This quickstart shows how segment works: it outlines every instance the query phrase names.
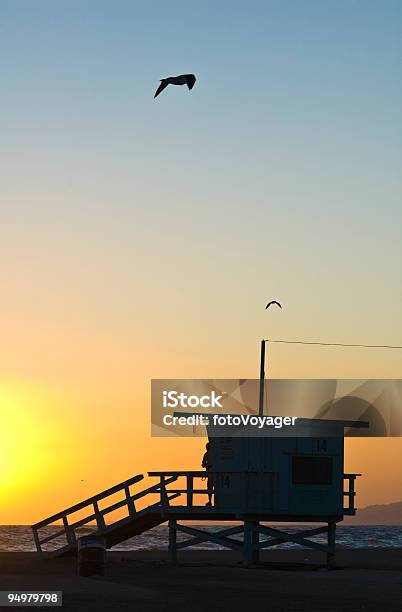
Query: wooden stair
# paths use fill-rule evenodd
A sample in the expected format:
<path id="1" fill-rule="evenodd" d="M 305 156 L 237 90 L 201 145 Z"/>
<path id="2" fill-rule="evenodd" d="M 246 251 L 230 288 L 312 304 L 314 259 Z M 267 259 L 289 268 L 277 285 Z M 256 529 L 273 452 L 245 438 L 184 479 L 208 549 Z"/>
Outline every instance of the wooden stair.
<path id="1" fill-rule="evenodd" d="M 178 497 L 179 493 L 168 493 L 165 489 L 161 496 L 161 482 L 136 493 L 132 493 L 131 487 L 143 479 L 143 475 L 138 475 L 45 519 L 33 525 L 32 529 L 37 551 L 44 552 L 43 545 L 63 537 L 67 542 L 51 552 L 56 556 L 74 554 L 77 550 L 79 535 L 76 530 L 85 526 L 89 527 L 96 526 L 91 535 L 103 536 L 106 541 L 107 549 L 161 524 L 167 520 L 163 513 L 163 506 L 162 499 L 169 504 L 170 500 Z M 159 501 L 138 511 L 135 505 L 136 501 L 149 495 L 159 495 Z M 119 492 L 125 493 L 123 499 L 102 509 L 99 506 L 100 502 Z M 124 518 L 107 523 L 104 517 L 120 508 L 125 509 L 128 515 Z M 41 529 L 50 526 L 58 527 L 53 533 L 41 538 Z M 71 520 L 71 515 L 79 512 L 86 513 L 84 517 L 78 520 Z M 173 482 L 177 479 L 173 477 L 166 480 L 166 484 Z"/>

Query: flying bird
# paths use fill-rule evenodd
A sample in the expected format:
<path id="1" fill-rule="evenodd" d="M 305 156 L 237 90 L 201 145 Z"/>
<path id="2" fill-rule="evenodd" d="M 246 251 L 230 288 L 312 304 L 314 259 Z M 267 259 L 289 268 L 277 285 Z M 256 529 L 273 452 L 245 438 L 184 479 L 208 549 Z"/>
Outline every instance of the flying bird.
<path id="1" fill-rule="evenodd" d="M 266 306 L 265 309 L 267 309 L 272 305 L 276 305 L 280 308 L 282 309 L 282 308 L 281 304 L 277 301 L 275 300 L 270 301 Z"/>
<path id="2" fill-rule="evenodd" d="M 160 80 L 160 84 L 154 96 L 155 99 L 169 84 L 174 85 L 187 85 L 188 89 L 191 90 L 196 82 L 196 78 L 194 74 L 186 74 L 173 77 L 168 77 Z"/>

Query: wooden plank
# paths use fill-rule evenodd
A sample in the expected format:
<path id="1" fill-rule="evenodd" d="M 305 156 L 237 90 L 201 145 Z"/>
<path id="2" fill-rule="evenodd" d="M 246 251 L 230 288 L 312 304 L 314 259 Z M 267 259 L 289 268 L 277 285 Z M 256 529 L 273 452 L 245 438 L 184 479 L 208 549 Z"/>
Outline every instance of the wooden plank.
<path id="1" fill-rule="evenodd" d="M 80 520 L 70 524 L 70 526 L 74 528 L 75 529 L 84 525 L 90 522 L 94 522 L 96 520 L 96 516 L 94 513 Z"/>
<path id="2" fill-rule="evenodd" d="M 204 471 L 177 471 L 155 472 L 148 472 L 149 477 L 173 476 L 177 477 L 191 475 L 194 477 L 204 477 L 210 474 L 214 475 L 239 474 L 274 474 L 277 472 L 270 470 L 241 470 L 233 471 L 229 470 L 221 471 L 215 471 L 213 470 L 208 472 L 203 470 Z"/>
<path id="3" fill-rule="evenodd" d="M 183 532 L 194 536 L 195 538 L 206 537 L 207 540 L 215 543 L 223 545 L 234 550 L 238 550 L 242 549 L 242 543 L 223 536 L 221 537 L 218 535 L 211 532 L 205 532 L 196 528 L 187 526 L 181 524 L 176 527 L 177 531 Z"/>
<path id="4" fill-rule="evenodd" d="M 130 497 L 130 500 L 137 500 L 141 498 L 150 493 L 156 493 L 160 492 L 161 487 L 160 483 L 158 483 Z M 170 478 L 168 478 L 165 482 L 166 485 L 171 483 L 175 481 L 177 479 L 174 477 Z"/>
<path id="5" fill-rule="evenodd" d="M 328 530 L 327 526 L 323 526 L 315 529 L 309 530 L 305 530 L 296 534 L 303 537 L 310 536 L 309 537 L 323 533 L 326 533 Z M 261 549 L 279 545 L 285 541 L 280 538 L 276 538 L 272 537 L 271 539 L 259 542 L 258 548 Z M 264 526 L 260 525 L 258 529 L 259 533 L 265 533 L 259 528 Z"/>
<path id="6" fill-rule="evenodd" d="M 173 493 L 186 494 L 190 493 L 191 494 L 197 494 L 208 493 L 208 489 L 207 488 L 203 489 L 190 489 L 184 488 L 186 489 L 166 489 L 168 493 Z"/>
<path id="7" fill-rule="evenodd" d="M 312 541 L 305 538 L 297 534 L 292 534 L 268 527 L 260 525 L 259 529 L 262 534 L 270 535 L 274 537 L 282 542 L 292 542 L 300 545 L 326 552 L 328 551 L 328 546 L 323 545 Z M 264 542 L 259 545 L 261 549 L 263 546 Z M 267 547 L 268 543 L 264 546 Z"/>
<path id="8" fill-rule="evenodd" d="M 210 533 L 199 530 L 201 533 L 205 534 L 182 541 L 177 544 L 177 548 L 184 548 L 193 545 L 199 544 L 209 540 Z M 243 532 L 243 525 L 241 526 L 237 526 L 232 528 L 224 529 L 214 533 L 214 536 L 224 537 L 235 534 Z M 181 525 L 177 528 L 180 532 Z"/>

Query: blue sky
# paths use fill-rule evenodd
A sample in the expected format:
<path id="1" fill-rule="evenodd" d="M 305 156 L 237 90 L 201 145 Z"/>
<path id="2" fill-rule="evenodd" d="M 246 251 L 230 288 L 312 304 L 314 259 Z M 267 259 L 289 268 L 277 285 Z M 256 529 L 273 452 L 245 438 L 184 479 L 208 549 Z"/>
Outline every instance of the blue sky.
<path id="1" fill-rule="evenodd" d="M 41 316 L 63 327 L 70 318 L 79 327 L 95 326 L 135 338 L 138 324 L 152 334 L 167 334 L 172 345 L 191 331 L 204 340 L 200 318 L 213 337 L 225 337 L 239 327 L 242 344 L 266 334 L 265 298 L 278 297 L 286 303 L 287 315 L 274 322 L 279 335 L 388 343 L 402 337 L 401 304 L 401 112 L 402 5 L 398 2 L 56 2 L 0 2 L 1 192 L 3 223 L 2 257 L 8 290 L 5 307 L 14 321 L 24 295 L 24 311 L 18 315 L 34 328 Z M 191 93 L 182 88 L 168 88 L 156 101 L 152 98 L 160 77 L 192 71 L 199 81 Z M 157 306 L 164 295 L 164 309 Z M 233 296 L 228 313 L 227 298 Z"/>

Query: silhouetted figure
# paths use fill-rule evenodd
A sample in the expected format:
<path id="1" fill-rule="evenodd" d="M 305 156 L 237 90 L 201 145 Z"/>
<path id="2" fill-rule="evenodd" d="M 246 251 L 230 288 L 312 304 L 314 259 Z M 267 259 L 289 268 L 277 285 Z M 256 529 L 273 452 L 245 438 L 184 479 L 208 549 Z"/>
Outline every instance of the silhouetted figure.
<path id="1" fill-rule="evenodd" d="M 174 85 L 187 85 L 188 89 L 191 90 L 196 82 L 196 78 L 194 74 L 185 74 L 177 76 L 161 79 L 160 84 L 154 96 L 155 99 L 169 84 Z"/>
<path id="2" fill-rule="evenodd" d="M 282 309 L 282 308 L 281 304 L 277 301 L 275 300 L 270 301 L 266 306 L 265 309 L 267 309 L 272 305 L 276 305 L 280 308 Z"/>
<path id="3" fill-rule="evenodd" d="M 202 467 L 205 468 L 206 472 L 210 472 L 213 468 L 212 464 L 212 460 L 210 446 L 209 441 L 206 445 L 206 451 L 203 457 L 202 463 Z M 214 479 L 212 474 L 208 474 L 207 479 L 208 501 L 205 506 L 212 506 L 212 498 L 214 486 Z"/>

